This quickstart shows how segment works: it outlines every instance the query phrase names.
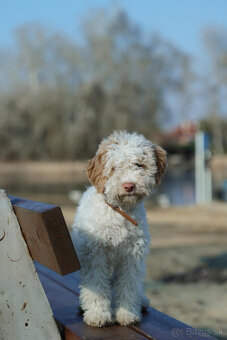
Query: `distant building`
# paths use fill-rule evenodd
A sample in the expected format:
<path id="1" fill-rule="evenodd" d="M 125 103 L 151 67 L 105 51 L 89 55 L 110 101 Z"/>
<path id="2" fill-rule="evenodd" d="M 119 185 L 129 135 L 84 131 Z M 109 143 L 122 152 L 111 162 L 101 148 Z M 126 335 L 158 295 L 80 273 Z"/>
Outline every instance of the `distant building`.
<path id="1" fill-rule="evenodd" d="M 195 204 L 195 182 L 194 159 L 194 139 L 197 127 L 194 123 L 186 122 L 185 123 L 161 135 L 161 143 L 168 153 L 168 161 L 169 165 L 165 176 L 159 190 L 159 194 L 167 196 L 170 204 L 176 205 Z"/>

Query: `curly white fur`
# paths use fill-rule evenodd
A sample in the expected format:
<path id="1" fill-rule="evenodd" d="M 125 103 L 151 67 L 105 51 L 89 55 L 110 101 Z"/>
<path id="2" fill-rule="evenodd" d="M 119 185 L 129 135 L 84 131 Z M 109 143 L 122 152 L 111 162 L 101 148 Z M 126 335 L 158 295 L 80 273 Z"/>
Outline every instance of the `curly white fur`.
<path id="1" fill-rule="evenodd" d="M 83 195 L 76 213 L 73 229 L 73 241 L 77 251 L 81 265 L 80 301 L 84 314 L 84 320 L 88 325 L 100 327 L 115 321 L 122 325 L 127 325 L 138 322 L 141 318 L 141 309 L 149 306 L 149 301 L 143 291 L 142 281 L 145 275 L 145 259 L 149 249 L 150 239 L 143 200 L 150 195 L 155 184 L 159 182 L 166 166 L 166 155 L 163 149 L 153 144 L 142 136 L 135 133 L 131 134 L 120 131 L 115 132 L 101 143 L 95 157 L 89 162 L 87 170 L 88 176 L 92 184 Z M 135 226 L 124 217 L 107 205 L 106 201 L 119 207 L 138 222 L 138 227 Z M 124 183 L 135 183 L 135 190 L 128 192 L 124 190 Z"/>

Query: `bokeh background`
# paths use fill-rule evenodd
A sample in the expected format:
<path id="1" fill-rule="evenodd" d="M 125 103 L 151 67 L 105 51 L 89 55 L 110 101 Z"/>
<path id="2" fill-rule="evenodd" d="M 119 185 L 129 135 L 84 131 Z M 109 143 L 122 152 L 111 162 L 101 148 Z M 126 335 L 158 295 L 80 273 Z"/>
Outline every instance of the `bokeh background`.
<path id="1" fill-rule="evenodd" d="M 152 306 L 221 339 L 227 339 L 227 305 L 224 298 L 227 292 L 227 71 L 227 2 L 223 0 L 205 0 L 113 1 L 103 0 L 65 1 L 55 0 L 34 2 L 9 0 L 0 3 L 0 186 L 11 194 L 62 206 L 69 229 L 72 223 L 79 197 L 89 184 L 85 172 L 86 163 L 94 154 L 101 139 L 108 136 L 114 129 L 125 129 L 130 132 L 136 131 L 164 147 L 168 153 L 169 168 L 162 183 L 151 199 L 146 202 L 152 238 L 151 254 L 148 258 L 148 271 L 145 284 Z M 195 171 L 195 139 L 199 132 L 204 132 L 204 170 L 210 176 L 204 183 L 209 189 L 208 197 L 198 199 L 198 188 L 200 180 Z"/>

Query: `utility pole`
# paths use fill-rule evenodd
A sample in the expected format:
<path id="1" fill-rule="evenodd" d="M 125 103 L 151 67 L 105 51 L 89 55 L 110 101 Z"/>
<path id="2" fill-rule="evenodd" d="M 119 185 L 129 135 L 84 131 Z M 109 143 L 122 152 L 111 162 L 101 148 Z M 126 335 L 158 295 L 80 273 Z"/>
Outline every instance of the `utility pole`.
<path id="1" fill-rule="evenodd" d="M 208 141 L 208 135 L 201 131 L 198 131 L 195 135 L 195 176 L 196 198 L 196 204 L 212 203 L 212 179 L 210 167 L 208 165 L 208 161 L 210 158 L 210 151 L 208 147 L 209 142 Z"/>

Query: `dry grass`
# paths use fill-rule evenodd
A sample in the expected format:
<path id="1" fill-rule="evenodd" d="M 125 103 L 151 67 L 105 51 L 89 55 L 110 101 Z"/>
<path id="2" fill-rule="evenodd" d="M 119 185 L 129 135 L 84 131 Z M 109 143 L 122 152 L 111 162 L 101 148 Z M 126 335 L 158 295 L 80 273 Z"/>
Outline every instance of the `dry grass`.
<path id="1" fill-rule="evenodd" d="M 225 203 L 215 202 L 209 205 L 194 206 L 196 205 L 188 206 L 173 206 L 167 209 L 163 209 L 157 208 L 158 209 L 149 210 L 147 214 L 150 224 L 155 223 L 162 224 L 166 224 L 180 228 L 188 228 L 192 231 L 197 232 L 205 231 L 206 233 L 208 232 L 227 231 L 227 204 Z"/>

